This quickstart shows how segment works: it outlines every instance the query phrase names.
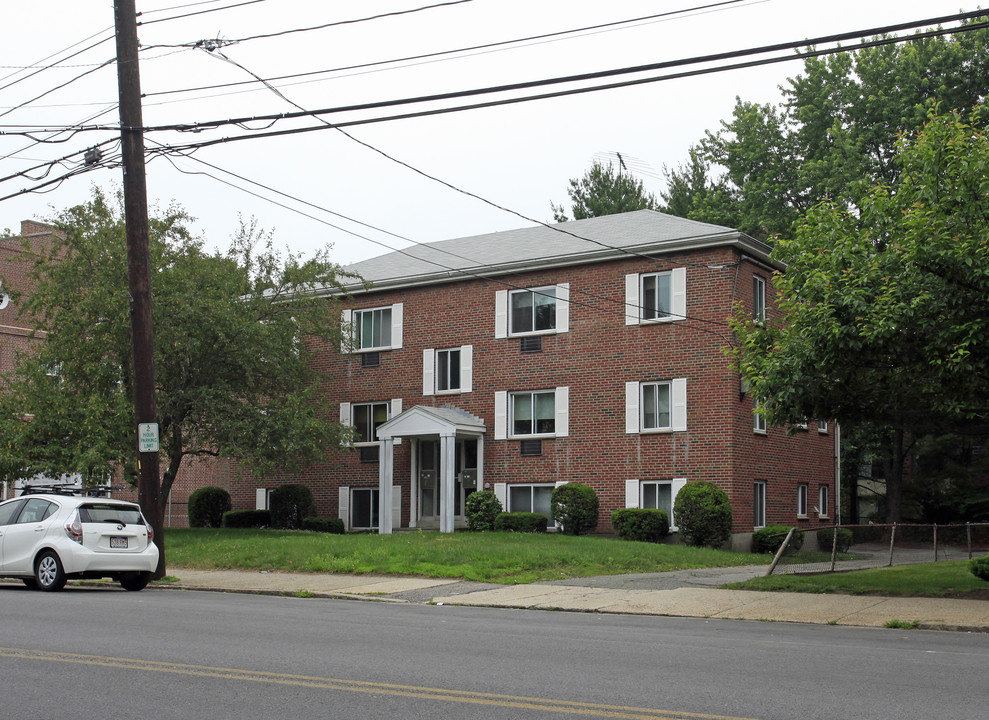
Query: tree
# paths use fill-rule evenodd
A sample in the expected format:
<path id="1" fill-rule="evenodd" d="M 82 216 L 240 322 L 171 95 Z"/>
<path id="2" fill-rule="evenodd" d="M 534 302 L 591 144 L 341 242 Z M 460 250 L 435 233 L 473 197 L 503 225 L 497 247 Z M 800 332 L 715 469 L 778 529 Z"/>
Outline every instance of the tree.
<path id="1" fill-rule="evenodd" d="M 989 422 L 989 140 L 981 131 L 986 111 L 977 106 L 968 124 L 959 112 L 932 118 L 921 132 L 900 138 L 890 186 L 879 186 L 857 200 L 858 213 L 843 204 L 825 203 L 812 208 L 798 224 L 793 238 L 778 237 L 772 258 L 786 265 L 786 272 L 774 275 L 781 321 L 755 324 L 741 312 L 732 323 L 740 342 L 731 353 L 771 422 L 781 424 L 809 417 L 833 418 L 851 424 L 869 424 L 884 431 L 890 466 L 887 471 L 887 519 L 898 522 L 902 515 L 904 460 L 911 444 L 926 435 L 946 432 L 984 434 Z"/>
<path id="2" fill-rule="evenodd" d="M 605 165 L 595 161 L 582 178 L 569 180 L 568 193 L 572 202 L 571 212 L 574 220 L 645 209 L 659 210 L 660 206 L 654 195 L 646 192 L 641 181 L 620 169 L 617 172 L 612 164 Z M 555 222 L 568 222 L 565 208 L 551 203 Z"/>
<path id="3" fill-rule="evenodd" d="M 686 171 L 668 173 L 667 212 L 699 220 L 728 224 L 762 240 L 778 234 L 792 237 L 800 217 L 823 200 L 853 207 L 875 183 L 889 186 L 897 180 L 896 141 L 900 134 L 918 131 L 926 119 L 929 102 L 940 102 L 944 108 L 965 112 L 982 99 L 989 81 L 989 28 L 949 36 L 921 39 L 804 60 L 803 74 L 788 80 L 781 105 L 761 105 L 737 99 L 731 120 L 722 122 L 719 131 L 707 132 L 699 147 L 700 157 L 695 159 L 693 147 L 688 171 L 700 162 L 709 178 L 703 183 Z M 712 178 L 712 169 L 720 169 L 722 174 Z"/>
<path id="4" fill-rule="evenodd" d="M 319 456 L 329 444 L 337 442 L 341 428 L 327 417 L 317 399 L 319 377 L 310 361 L 316 344 L 340 341 L 340 310 L 333 297 L 316 295 L 317 289 L 338 289 L 339 268 L 328 260 L 324 251 L 308 261 L 291 254 L 283 257 L 273 249 L 271 237 L 245 225 L 226 253 L 209 254 L 187 228 L 189 216 L 174 206 L 150 221 L 158 418 L 163 462 L 160 492 L 164 502 L 184 460 L 193 457 L 228 457 L 258 473 L 295 468 Z M 0 469 L 5 475 L 79 473 L 88 480 L 110 477 L 116 470 L 133 479 L 136 468 L 125 233 L 121 215 L 98 190 L 90 202 L 64 211 L 53 221 L 63 236 L 33 262 L 29 273 L 37 288 L 24 301 L 24 311 L 36 320 L 35 334 L 44 338 L 36 354 L 22 361 L 0 402 Z"/>

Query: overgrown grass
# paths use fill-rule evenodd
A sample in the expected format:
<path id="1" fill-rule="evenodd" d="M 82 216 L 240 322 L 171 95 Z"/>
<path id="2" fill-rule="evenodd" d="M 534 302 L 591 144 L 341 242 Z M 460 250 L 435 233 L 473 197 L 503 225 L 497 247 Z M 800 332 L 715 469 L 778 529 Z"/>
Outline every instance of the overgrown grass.
<path id="1" fill-rule="evenodd" d="M 165 531 L 167 565 L 203 569 L 275 570 L 336 573 L 412 575 L 510 584 L 612 574 L 652 572 L 769 563 L 772 557 L 710 549 L 625 541 L 606 537 L 576 537 L 559 534 L 530 534 L 493 532 L 444 534 L 431 532 L 403 532 L 390 535 L 362 534 L 335 535 L 311 532 L 239 529 L 191 529 L 169 528 Z"/>
<path id="2" fill-rule="evenodd" d="M 817 593 L 837 593 L 861 595 L 936 597 L 983 595 L 989 591 L 989 583 L 978 579 L 968 569 L 967 560 L 958 560 L 933 563 L 904 565 L 891 567 L 814 575 L 777 575 L 756 578 L 743 582 L 731 584 L 725 587 L 738 589 Z"/>

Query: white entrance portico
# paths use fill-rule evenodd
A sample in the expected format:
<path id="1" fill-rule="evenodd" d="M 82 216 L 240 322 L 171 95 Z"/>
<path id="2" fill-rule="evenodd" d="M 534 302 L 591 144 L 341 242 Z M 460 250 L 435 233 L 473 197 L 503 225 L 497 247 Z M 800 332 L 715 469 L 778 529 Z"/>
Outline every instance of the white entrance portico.
<path id="1" fill-rule="evenodd" d="M 465 489 L 483 488 L 483 439 L 485 431 L 484 420 L 454 406 L 432 407 L 419 405 L 406 410 L 379 426 L 376 433 L 380 446 L 379 471 L 379 534 L 390 534 L 392 530 L 392 496 L 394 465 L 394 445 L 397 438 L 410 438 L 411 445 L 410 527 L 428 526 L 438 516 L 440 532 L 454 532 L 455 515 L 462 514 L 462 502 Z"/>

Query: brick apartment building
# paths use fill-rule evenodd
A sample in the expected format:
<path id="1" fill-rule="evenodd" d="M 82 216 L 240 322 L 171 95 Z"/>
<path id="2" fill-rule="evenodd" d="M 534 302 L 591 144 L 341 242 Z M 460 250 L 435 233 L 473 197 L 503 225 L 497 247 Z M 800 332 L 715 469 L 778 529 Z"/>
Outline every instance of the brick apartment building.
<path id="1" fill-rule="evenodd" d="M 657 507 L 669 510 L 679 488 L 688 481 L 711 480 L 726 490 L 733 505 L 735 546 L 745 548 L 752 531 L 767 524 L 802 525 L 829 521 L 835 497 L 834 439 L 825 421 L 811 421 L 797 428 L 767 428 L 722 350 L 732 341 L 727 321 L 737 303 L 758 318 L 774 314 L 768 246 L 735 230 L 644 210 L 635 212 L 432 243 L 380 256 L 351 266 L 368 284 L 354 283 L 343 320 L 353 328 L 353 347 L 320 349 L 316 363 L 326 375 L 324 400 L 354 432 L 354 443 L 290 479 L 313 487 L 320 515 L 341 517 L 349 529 L 423 528 L 450 531 L 462 526 L 465 497 L 476 489 L 492 489 L 508 511 L 549 512 L 549 496 L 556 485 L 574 480 L 594 487 L 600 499 L 599 531 L 609 531 L 611 510 L 623 507 Z M 282 479 L 251 485 L 232 483 L 235 507 L 265 506 L 267 493 Z"/>

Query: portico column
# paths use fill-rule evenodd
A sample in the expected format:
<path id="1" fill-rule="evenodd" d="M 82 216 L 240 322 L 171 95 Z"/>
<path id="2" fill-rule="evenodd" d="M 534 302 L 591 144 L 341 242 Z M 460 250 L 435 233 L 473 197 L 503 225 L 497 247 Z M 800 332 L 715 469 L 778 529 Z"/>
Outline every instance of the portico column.
<path id="1" fill-rule="evenodd" d="M 455 434 L 442 434 L 440 438 L 440 531 L 446 533 L 452 533 L 454 529 L 455 460 L 456 444 Z"/>
<path id="2" fill-rule="evenodd" d="M 393 455 L 394 443 L 391 437 L 380 439 L 379 462 L 379 503 L 378 534 L 392 534 L 392 496 L 393 474 Z"/>
<path id="3" fill-rule="evenodd" d="M 476 490 L 480 491 L 485 489 L 484 482 L 484 435 L 479 435 L 477 438 L 477 467 Z"/>

